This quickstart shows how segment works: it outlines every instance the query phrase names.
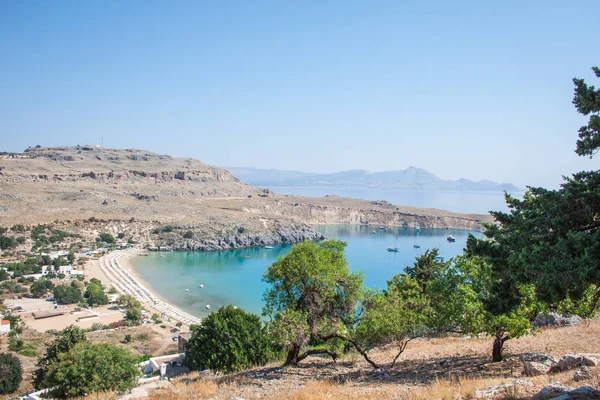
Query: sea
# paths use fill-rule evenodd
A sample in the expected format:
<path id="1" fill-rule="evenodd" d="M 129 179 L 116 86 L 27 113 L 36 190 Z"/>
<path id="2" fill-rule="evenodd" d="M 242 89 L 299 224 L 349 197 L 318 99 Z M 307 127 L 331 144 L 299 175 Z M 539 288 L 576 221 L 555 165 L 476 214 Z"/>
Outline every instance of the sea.
<path id="1" fill-rule="evenodd" d="M 135 257 L 131 259 L 132 266 L 142 279 L 168 302 L 195 316 L 204 317 L 222 306 L 231 304 L 257 314 L 261 313 L 263 304 L 262 297 L 268 286 L 261 280 L 268 267 L 277 259 L 290 251 L 291 245 L 279 245 L 272 249 L 258 248 L 212 252 L 162 252 L 150 253 L 148 257 Z M 395 275 L 403 272 L 406 266 L 412 265 L 416 257 L 422 254 L 428 249 L 438 248 L 444 258 L 449 259 L 462 253 L 469 233 L 480 237 L 480 232 L 461 230 L 439 229 L 392 228 L 382 229 L 378 227 L 358 225 L 325 225 L 314 227 L 328 238 L 347 241 L 345 253 L 351 270 L 363 272 L 365 285 L 372 288 L 385 288 L 387 281 Z M 398 247 L 398 252 L 388 252 L 387 247 Z M 447 241 L 448 234 L 454 236 L 455 242 Z"/>
<path id="2" fill-rule="evenodd" d="M 487 214 L 491 211 L 508 211 L 503 191 L 448 191 L 389 189 L 363 188 L 335 188 L 288 186 L 275 186 L 271 188 L 275 193 L 319 197 L 330 195 L 368 200 L 385 200 L 395 205 L 412 206 L 422 208 L 432 208 L 470 214 Z M 519 198 L 523 196 L 524 192 L 510 192 L 512 196 Z"/>

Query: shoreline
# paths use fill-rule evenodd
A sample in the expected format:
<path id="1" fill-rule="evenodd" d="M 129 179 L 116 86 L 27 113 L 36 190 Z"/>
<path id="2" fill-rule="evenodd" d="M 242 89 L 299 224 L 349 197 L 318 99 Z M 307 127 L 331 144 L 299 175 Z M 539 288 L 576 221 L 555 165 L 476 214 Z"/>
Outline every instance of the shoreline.
<path id="1" fill-rule="evenodd" d="M 192 315 L 169 303 L 146 283 L 138 277 L 130 262 L 130 258 L 144 250 L 138 248 L 131 248 L 127 250 L 120 250 L 114 251 L 102 257 L 99 261 L 100 268 L 108 280 L 119 294 L 126 294 L 131 295 L 136 298 L 149 313 L 159 315 L 164 324 L 172 321 L 181 322 L 182 326 L 189 326 L 193 324 L 201 324 L 202 318 Z"/>

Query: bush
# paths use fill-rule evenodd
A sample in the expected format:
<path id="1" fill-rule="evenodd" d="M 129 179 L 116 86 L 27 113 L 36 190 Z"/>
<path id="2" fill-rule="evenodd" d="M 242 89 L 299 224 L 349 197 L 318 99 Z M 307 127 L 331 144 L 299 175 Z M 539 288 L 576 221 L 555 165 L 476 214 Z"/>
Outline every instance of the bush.
<path id="1" fill-rule="evenodd" d="M 19 387 L 22 380 L 22 367 L 19 359 L 11 354 L 5 353 L 0 353 L 0 394 L 7 394 L 15 392 Z"/>
<path id="2" fill-rule="evenodd" d="M 173 225 L 166 225 L 166 226 L 162 228 L 162 232 L 167 233 L 172 232 L 174 229 Z"/>
<path id="3" fill-rule="evenodd" d="M 16 247 L 17 243 L 14 237 L 11 237 L 0 235 L 0 250 L 4 250 Z"/>
<path id="4" fill-rule="evenodd" d="M 137 366 L 137 359 L 130 351 L 108 344 L 94 344 L 87 342 L 83 342 L 74 346 L 70 351 L 59 356 L 58 361 L 51 363 L 47 371 L 46 382 L 47 387 L 53 388 L 51 395 L 60 398 L 70 398 L 83 396 L 98 392 L 111 391 L 126 392 L 137 385 L 139 373 Z"/>
<path id="5" fill-rule="evenodd" d="M 189 239 L 193 238 L 194 235 L 192 231 L 191 230 L 187 230 L 189 231 L 186 231 L 183 235 L 184 238 Z"/>
<path id="6" fill-rule="evenodd" d="M 99 242 L 104 242 L 108 244 L 110 244 L 115 243 L 115 239 L 114 236 L 108 233 L 103 233 L 99 235 L 99 237 L 95 240 Z"/>
<path id="7" fill-rule="evenodd" d="M 185 363 L 190 369 L 199 370 L 209 369 L 227 372 L 236 371 L 255 366 L 263 365 L 272 360 L 275 356 L 267 330 L 258 316 L 230 306 L 221 307 L 218 312 L 210 314 L 203 322 L 201 326 L 191 326 L 192 336 L 186 347 L 186 356 Z"/>
<path id="8" fill-rule="evenodd" d="M 38 297 L 44 296 L 47 293 L 54 288 L 54 286 L 50 280 L 44 279 L 43 278 L 36 281 L 32 284 L 30 288 L 30 292 L 33 296 Z"/>

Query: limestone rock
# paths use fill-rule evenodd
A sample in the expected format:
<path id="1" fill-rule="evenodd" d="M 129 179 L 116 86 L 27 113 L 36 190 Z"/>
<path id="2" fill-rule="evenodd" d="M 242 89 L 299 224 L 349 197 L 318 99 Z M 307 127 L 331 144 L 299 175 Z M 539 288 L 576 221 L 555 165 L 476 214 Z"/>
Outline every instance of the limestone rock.
<path id="1" fill-rule="evenodd" d="M 582 366 L 575 372 L 574 377 L 573 376 L 574 381 L 580 381 L 590 379 L 593 377 L 593 373 L 591 368 L 587 366 Z"/>
<path id="2" fill-rule="evenodd" d="M 561 359 L 551 368 L 551 372 L 559 372 L 577 368 L 582 366 L 595 367 L 600 365 L 600 354 L 582 353 L 584 354 L 567 354 Z"/>
<path id="3" fill-rule="evenodd" d="M 551 312 L 546 314 L 540 313 L 533 322 L 532 325 L 537 328 L 546 327 L 553 327 L 574 326 L 580 324 L 582 320 L 582 318 L 576 315 L 566 314 L 559 314 L 555 312 Z"/>
<path id="4" fill-rule="evenodd" d="M 531 361 L 527 361 L 523 363 L 524 366 L 523 375 L 528 376 L 537 376 L 546 374 L 550 372 L 551 366 L 542 363 Z"/>
<path id="5" fill-rule="evenodd" d="M 548 373 L 553 365 L 556 364 L 556 359 L 552 356 L 540 353 L 525 353 L 520 356 L 520 358 L 523 363 L 524 367 L 523 374 L 526 376 L 536 376 L 546 374 Z"/>
<path id="6" fill-rule="evenodd" d="M 475 391 L 475 398 L 487 399 L 492 398 L 501 397 L 507 393 L 507 391 L 513 388 L 525 389 L 529 389 L 533 388 L 533 382 L 526 378 L 521 378 L 511 382 L 502 384 L 484 389 Z"/>
<path id="7" fill-rule="evenodd" d="M 547 400 L 554 399 L 558 397 L 567 393 L 571 389 L 567 387 L 558 382 L 554 382 L 547 385 L 535 395 L 532 398 L 532 400 Z"/>

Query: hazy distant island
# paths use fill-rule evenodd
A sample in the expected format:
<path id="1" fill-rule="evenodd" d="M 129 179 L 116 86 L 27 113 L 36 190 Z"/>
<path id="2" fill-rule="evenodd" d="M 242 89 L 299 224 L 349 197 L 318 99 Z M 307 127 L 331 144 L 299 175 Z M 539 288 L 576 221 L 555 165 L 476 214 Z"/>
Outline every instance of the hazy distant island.
<path id="1" fill-rule="evenodd" d="M 522 190 L 511 183 L 499 183 L 489 180 L 474 181 L 463 178 L 456 180 L 444 180 L 421 168 L 411 166 L 403 170 L 376 172 L 370 172 L 363 170 L 352 170 L 325 174 L 296 171 L 271 169 L 262 169 L 242 167 L 224 167 L 243 182 L 250 185 L 267 187 L 286 186 L 297 186 L 333 188 L 366 188 L 389 189 L 424 190 L 488 191 L 503 191 L 514 192 Z"/>

